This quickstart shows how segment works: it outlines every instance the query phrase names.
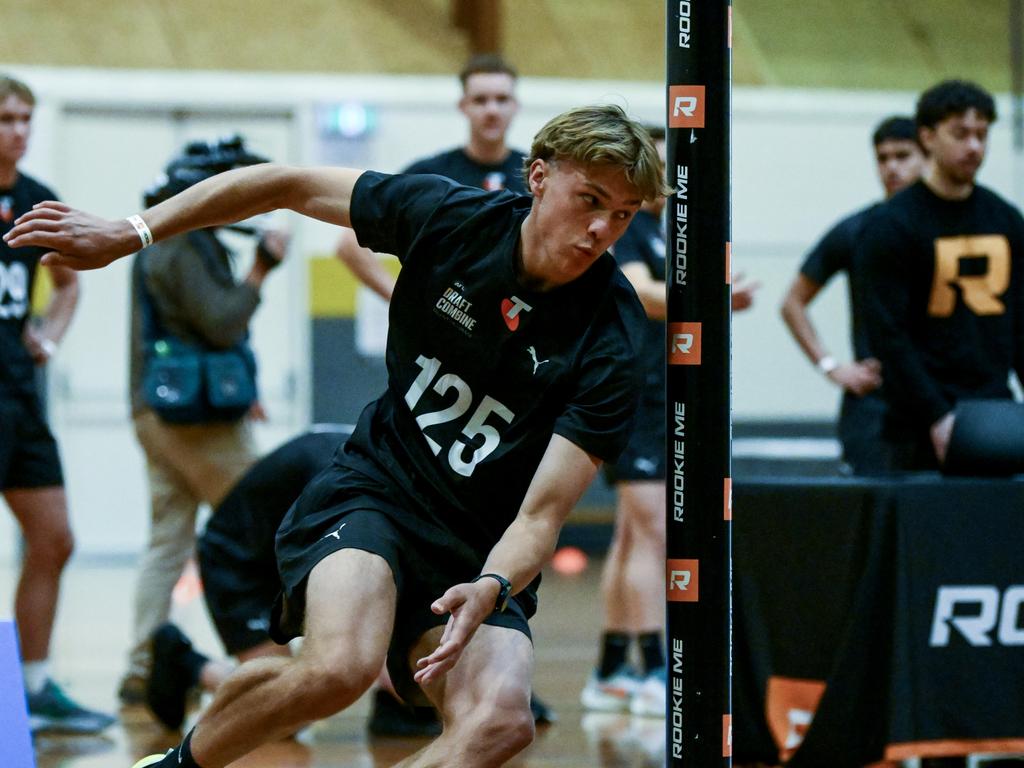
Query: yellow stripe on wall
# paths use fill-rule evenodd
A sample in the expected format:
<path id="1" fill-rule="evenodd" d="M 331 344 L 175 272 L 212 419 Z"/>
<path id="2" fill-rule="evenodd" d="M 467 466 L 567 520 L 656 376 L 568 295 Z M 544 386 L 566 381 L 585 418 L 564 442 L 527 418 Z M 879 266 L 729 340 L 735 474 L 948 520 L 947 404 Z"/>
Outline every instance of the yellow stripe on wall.
<path id="1" fill-rule="evenodd" d="M 350 270 L 334 256 L 330 256 L 314 256 L 309 261 L 309 304 L 311 316 L 315 318 L 350 318 L 356 315 L 356 297 L 360 282 Z M 381 258 L 383 266 L 392 274 L 397 276 L 401 264 L 393 257 Z"/>
<path id="2" fill-rule="evenodd" d="M 36 317 L 43 316 L 50 303 L 53 291 L 53 284 L 49 268 L 39 266 L 36 271 L 31 300 L 31 314 Z"/>

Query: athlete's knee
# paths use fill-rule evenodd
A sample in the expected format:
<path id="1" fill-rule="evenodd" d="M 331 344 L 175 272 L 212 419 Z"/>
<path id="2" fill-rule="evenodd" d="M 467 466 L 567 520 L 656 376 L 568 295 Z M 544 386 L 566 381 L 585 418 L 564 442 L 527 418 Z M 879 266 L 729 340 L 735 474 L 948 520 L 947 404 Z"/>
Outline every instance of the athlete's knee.
<path id="1" fill-rule="evenodd" d="M 333 655 L 327 658 L 306 658 L 299 661 L 304 673 L 302 681 L 303 693 L 303 706 L 309 709 L 309 716 L 313 719 L 322 719 L 330 716 L 351 704 L 372 685 L 380 669 L 381 664 L 359 659 L 357 655 L 347 658 Z"/>
<path id="2" fill-rule="evenodd" d="M 534 719 L 530 710 L 528 696 L 512 695 L 494 698 L 478 703 L 462 722 L 468 740 L 475 742 L 481 754 L 490 754 L 494 756 L 494 764 L 499 765 L 528 747 L 533 741 L 535 734 Z"/>
<path id="3" fill-rule="evenodd" d="M 495 752 L 502 762 L 526 749 L 533 741 L 535 734 L 535 726 L 534 719 L 527 703 L 526 705 L 508 708 L 500 706 L 496 706 L 481 713 L 481 720 L 477 726 L 479 737 L 482 742 L 494 745 Z"/>
<path id="4" fill-rule="evenodd" d="M 45 535 L 37 535 L 25 538 L 25 559 L 31 562 L 33 569 L 60 572 L 73 554 L 75 545 L 74 537 L 70 529 L 66 527 L 56 531 L 49 532 Z"/>

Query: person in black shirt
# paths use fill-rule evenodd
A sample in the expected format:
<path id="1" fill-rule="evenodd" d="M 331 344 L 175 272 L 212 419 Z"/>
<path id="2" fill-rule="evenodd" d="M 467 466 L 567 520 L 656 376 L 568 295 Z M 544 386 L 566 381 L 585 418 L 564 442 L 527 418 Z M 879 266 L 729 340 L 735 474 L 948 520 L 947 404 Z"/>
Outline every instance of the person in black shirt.
<path id="1" fill-rule="evenodd" d="M 48 427 L 37 387 L 36 367 L 45 364 L 55 352 L 72 319 L 78 296 L 78 276 L 70 269 L 55 266 L 48 269 L 55 290 L 44 318 L 37 326 L 29 318 L 37 265 L 45 249 L 34 247 L 11 247 L 0 243 L 0 491 L 19 524 L 25 547 L 15 599 L 15 609 L 31 729 L 89 733 L 101 731 L 115 721 L 111 716 L 79 707 L 50 679 L 48 659 L 62 572 L 73 548 L 62 470 L 56 442 Z M 16 167 L 27 150 L 35 98 L 28 86 L 12 78 L 0 76 L 0 234 L 9 231 L 17 217 L 31 209 L 35 203 L 56 198 L 51 190 Z"/>
<path id="2" fill-rule="evenodd" d="M 470 58 L 459 74 L 462 92 L 458 107 L 467 120 L 469 135 L 466 144 L 417 161 L 406 167 L 402 173 L 433 174 L 444 176 L 464 185 L 492 191 L 507 189 L 517 193 L 528 194 L 523 171 L 525 156 L 522 152 L 507 145 L 507 132 L 519 106 L 515 93 L 517 74 L 516 69 L 499 56 L 492 54 L 478 54 Z M 394 276 L 380 264 L 380 256 L 361 246 L 352 229 L 343 229 L 336 250 L 336 255 L 370 288 L 388 301 L 394 286 Z"/>
<path id="3" fill-rule="evenodd" d="M 916 115 L 920 139 L 930 158 L 922 180 L 899 193 L 867 218 L 857 259 L 862 260 L 867 302 L 866 323 L 869 343 L 881 361 L 885 379 L 882 392 L 889 406 L 885 435 L 892 470 L 933 470 L 943 462 L 953 426 L 953 408 L 959 400 L 969 398 L 1011 398 L 1007 377 L 1013 369 L 1021 375 L 1024 350 L 1024 284 L 1024 220 L 1017 209 L 990 190 L 975 183 L 975 177 L 985 157 L 989 125 L 997 118 L 993 98 L 975 84 L 955 80 L 942 82 L 921 94 Z"/>
<path id="4" fill-rule="evenodd" d="M 847 216 L 829 230 L 808 254 L 782 303 L 781 312 L 785 323 L 807 357 L 828 380 L 840 387 L 843 393 L 838 425 L 844 460 L 854 474 L 861 475 L 882 471 L 885 467 L 880 446 L 886 404 L 878 391 L 883 375 L 880 364 L 869 348 L 864 327 L 863 299 L 853 290 L 858 281 L 853 272 L 853 258 L 865 220 L 878 202 Z M 924 154 L 917 140 L 916 127 L 912 118 L 893 115 L 879 123 L 872 137 L 878 175 L 887 199 L 918 179 L 924 167 Z M 851 342 L 855 360 L 841 364 L 832 357 L 817 333 L 807 311 L 808 306 L 833 276 L 844 270 L 848 276 Z"/>
<path id="5" fill-rule="evenodd" d="M 386 656 L 395 687 L 408 702 L 424 696 L 442 712 L 442 736 L 402 765 L 502 765 L 532 742 L 534 726 L 529 704 L 532 652 L 527 619 L 535 611 L 538 573 L 553 551 L 563 521 L 604 462 L 616 460 L 628 437 L 641 384 L 636 358 L 644 321 L 642 307 L 606 249 L 623 233 L 643 201 L 667 194 L 656 150 L 643 128 L 614 106 L 575 108 L 549 121 L 534 139 L 526 178 L 532 197 L 472 189 L 435 175 L 389 175 L 338 168 L 304 169 L 267 165 L 223 173 L 128 221 L 108 221 L 61 205 L 43 206 L 24 216 L 8 236 L 11 245 L 33 244 L 53 251 L 46 260 L 83 269 L 101 266 L 134 249 L 140 237 L 159 239 L 281 207 L 354 228 L 361 241 L 374 250 L 398 254 L 403 264 L 391 303 L 387 349 L 388 389 L 362 413 L 353 435 L 328 469 L 308 486 L 278 531 L 277 556 L 285 591 L 272 620 L 276 640 L 304 632 L 303 652 L 295 659 L 263 659 L 241 666 L 221 688 L 199 724 L 171 754 L 143 759 L 139 765 L 221 768 L 266 741 L 349 706 L 371 685 Z"/>

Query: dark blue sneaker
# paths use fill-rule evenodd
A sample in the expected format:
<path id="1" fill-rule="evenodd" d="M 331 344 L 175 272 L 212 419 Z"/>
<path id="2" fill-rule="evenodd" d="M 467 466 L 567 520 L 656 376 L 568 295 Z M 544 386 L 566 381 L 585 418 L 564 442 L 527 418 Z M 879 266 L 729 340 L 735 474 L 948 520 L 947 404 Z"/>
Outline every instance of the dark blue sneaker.
<path id="1" fill-rule="evenodd" d="M 57 684 L 48 679 L 42 689 L 37 694 L 26 694 L 31 733 L 43 732 L 77 734 L 98 734 L 115 722 L 115 717 L 102 713 L 84 708 L 69 698 Z"/>

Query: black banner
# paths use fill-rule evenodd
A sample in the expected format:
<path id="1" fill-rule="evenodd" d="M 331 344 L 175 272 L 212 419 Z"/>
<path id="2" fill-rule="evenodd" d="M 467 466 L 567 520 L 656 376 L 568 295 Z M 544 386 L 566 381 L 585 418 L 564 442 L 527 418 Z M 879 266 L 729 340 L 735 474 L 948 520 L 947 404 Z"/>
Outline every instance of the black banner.
<path id="1" fill-rule="evenodd" d="M 726 0 L 668 0 L 667 11 L 667 173 L 674 192 L 666 207 L 667 250 L 668 478 L 666 590 L 668 610 L 668 655 L 667 765 L 675 766 L 731 765 L 732 741 L 731 702 L 731 563 L 730 390 L 730 172 L 731 4 Z"/>
<path id="2" fill-rule="evenodd" d="M 736 489 L 736 759 L 741 762 L 784 763 L 793 768 L 857 768 L 884 759 L 1024 752 L 1024 570 L 1019 563 L 1024 544 L 1024 481 L 947 480 L 926 476 L 910 480 L 764 481 L 738 483 Z"/>

